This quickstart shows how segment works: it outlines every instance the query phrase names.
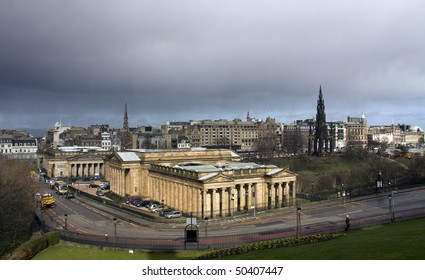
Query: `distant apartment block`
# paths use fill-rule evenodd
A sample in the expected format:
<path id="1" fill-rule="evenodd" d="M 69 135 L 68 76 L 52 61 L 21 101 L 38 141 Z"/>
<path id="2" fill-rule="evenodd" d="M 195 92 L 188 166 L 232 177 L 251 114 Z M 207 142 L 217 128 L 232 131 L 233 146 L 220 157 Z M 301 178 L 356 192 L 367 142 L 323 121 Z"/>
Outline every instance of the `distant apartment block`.
<path id="1" fill-rule="evenodd" d="M 369 126 L 368 131 L 369 137 L 369 141 L 377 142 L 379 143 L 398 144 L 402 143 L 402 132 L 401 128 L 397 125 L 384 125 L 380 126 Z"/>
<path id="2" fill-rule="evenodd" d="M 112 143 L 111 134 L 108 132 L 102 132 L 101 135 L 101 148 L 108 150 L 112 149 Z"/>
<path id="3" fill-rule="evenodd" d="M 257 144 L 258 140 L 266 136 L 273 140 L 272 142 L 279 150 L 281 143 L 281 126 L 276 123 L 274 119 L 269 118 L 265 121 L 250 119 L 244 121 L 237 119 L 231 121 L 222 119 L 218 120 L 208 120 L 192 121 L 186 130 L 185 135 L 190 142 L 192 147 L 204 147 L 227 148 L 242 152 L 255 151 L 259 150 Z"/>
<path id="4" fill-rule="evenodd" d="M 14 139 L 0 138 L 0 154 L 5 156 L 9 158 L 22 159 L 36 159 L 37 157 L 38 146 L 37 139 L 33 138 L 32 139 L 26 138 L 28 139 Z"/>
<path id="5" fill-rule="evenodd" d="M 313 120 L 298 120 L 293 123 L 283 125 L 283 151 L 289 154 L 293 154 L 306 153 L 308 149 L 309 138 L 311 137 L 312 129 L 312 125 L 314 124 Z"/>
<path id="6" fill-rule="evenodd" d="M 348 116 L 347 118 L 347 122 L 345 123 L 346 137 L 346 142 L 347 146 L 355 146 L 359 147 L 366 148 L 368 144 L 368 127 L 366 119 L 364 115 L 360 116 L 362 117 L 352 117 Z"/>

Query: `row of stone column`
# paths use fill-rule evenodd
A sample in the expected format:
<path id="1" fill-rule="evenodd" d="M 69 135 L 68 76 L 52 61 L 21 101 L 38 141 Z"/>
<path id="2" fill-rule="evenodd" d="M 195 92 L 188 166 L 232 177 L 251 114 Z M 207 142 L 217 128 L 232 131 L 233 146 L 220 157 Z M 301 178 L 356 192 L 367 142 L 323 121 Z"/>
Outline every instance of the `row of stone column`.
<path id="1" fill-rule="evenodd" d="M 295 199 L 296 194 L 295 187 L 295 182 L 291 181 L 292 182 L 272 183 L 267 183 L 267 190 L 266 199 L 267 197 L 265 208 L 269 209 L 290 206 L 292 206 L 292 203 Z"/>
<path id="2" fill-rule="evenodd" d="M 150 195 L 152 199 L 156 200 L 169 207 L 204 218 L 207 217 L 221 217 L 232 216 L 238 213 L 249 211 L 252 209 L 263 210 L 291 206 L 295 198 L 295 182 L 266 183 L 268 184 L 254 183 L 237 184 L 236 186 L 206 189 L 199 188 L 175 181 L 159 178 L 151 178 L 150 182 Z"/>
<path id="3" fill-rule="evenodd" d="M 125 170 L 119 168 L 115 168 L 111 166 L 109 169 L 109 173 L 108 176 L 110 183 L 111 187 L 113 190 L 113 192 L 121 196 L 124 196 L 130 193 L 126 188 L 127 177 L 126 174 Z"/>
<path id="4" fill-rule="evenodd" d="M 199 188 L 175 181 L 171 181 L 159 178 L 153 178 L 150 182 L 151 186 L 151 196 L 153 200 L 156 200 L 167 206 L 183 212 L 189 213 L 191 212 L 195 214 L 196 213 L 200 212 L 200 193 Z"/>
<path id="5" fill-rule="evenodd" d="M 73 177 L 80 177 L 93 176 L 97 173 L 101 175 L 105 172 L 103 172 L 104 164 L 102 163 L 79 163 L 75 164 L 70 164 L 70 176 Z"/>

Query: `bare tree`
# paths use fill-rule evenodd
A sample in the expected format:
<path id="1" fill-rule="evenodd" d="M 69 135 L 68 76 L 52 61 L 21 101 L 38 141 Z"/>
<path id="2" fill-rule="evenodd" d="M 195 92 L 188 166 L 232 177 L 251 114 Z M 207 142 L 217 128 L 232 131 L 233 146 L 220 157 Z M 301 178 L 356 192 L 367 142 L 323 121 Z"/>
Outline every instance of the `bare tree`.
<path id="1" fill-rule="evenodd" d="M 300 130 L 299 129 L 292 131 L 288 131 L 285 133 L 283 146 L 286 151 L 287 152 L 295 155 L 302 154 L 303 154 L 306 149 L 308 142 L 308 135 L 307 135 Z"/>
<path id="2" fill-rule="evenodd" d="M 13 160 L 0 157 L 0 240 L 6 241 L 5 246 L 2 245 L 1 254 L 23 241 L 27 240 L 31 236 L 34 217 L 34 212 L 36 205 L 35 197 L 36 187 L 35 179 L 32 177 L 35 173 L 30 163 L 22 160 Z"/>
<path id="3" fill-rule="evenodd" d="M 264 158 L 273 157 L 274 153 L 277 152 L 277 144 L 276 135 L 271 131 L 267 132 L 269 133 L 264 133 L 258 137 L 258 138 L 255 144 L 256 144 L 256 148 L 260 157 L 260 158 Z"/>

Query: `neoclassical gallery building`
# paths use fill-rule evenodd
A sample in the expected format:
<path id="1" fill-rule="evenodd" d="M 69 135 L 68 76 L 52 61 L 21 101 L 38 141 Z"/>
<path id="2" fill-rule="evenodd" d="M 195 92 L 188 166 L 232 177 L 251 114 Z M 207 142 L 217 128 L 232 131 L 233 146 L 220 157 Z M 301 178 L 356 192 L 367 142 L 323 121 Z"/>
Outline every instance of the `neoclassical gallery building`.
<path id="1" fill-rule="evenodd" d="M 124 152 L 116 152 L 105 158 L 104 171 L 105 179 L 110 181 L 111 191 L 121 196 L 133 196 L 138 195 L 144 198 L 158 201 L 169 207 L 200 218 L 213 218 L 224 217 L 255 210 L 264 210 L 292 206 L 296 203 L 296 183 L 297 175 L 286 169 L 271 165 L 263 165 L 252 163 L 240 162 L 240 156 L 229 150 L 213 150 L 193 149 L 191 150 L 128 150 Z"/>
<path id="2" fill-rule="evenodd" d="M 128 150 L 124 152 L 98 151 L 87 151 L 70 148 L 39 156 L 41 166 L 46 169 L 48 177 L 78 177 L 93 176 L 98 173 L 110 182 L 111 191 L 123 197 L 130 196 L 140 196 L 144 199 L 154 200 L 162 203 L 169 207 L 200 218 L 216 218 L 236 215 L 248 211 L 272 209 L 291 206 L 295 205 L 296 195 L 296 183 L 297 175 L 286 169 L 271 165 L 241 162 L 239 156 L 230 150 L 189 149 L 167 150 Z"/>
<path id="3" fill-rule="evenodd" d="M 112 153 L 108 150 L 86 151 L 86 149 L 75 147 L 63 147 L 59 149 L 50 150 L 43 154 L 38 154 L 39 167 L 45 169 L 47 177 L 93 177 L 95 174 L 104 175 L 104 158 Z"/>

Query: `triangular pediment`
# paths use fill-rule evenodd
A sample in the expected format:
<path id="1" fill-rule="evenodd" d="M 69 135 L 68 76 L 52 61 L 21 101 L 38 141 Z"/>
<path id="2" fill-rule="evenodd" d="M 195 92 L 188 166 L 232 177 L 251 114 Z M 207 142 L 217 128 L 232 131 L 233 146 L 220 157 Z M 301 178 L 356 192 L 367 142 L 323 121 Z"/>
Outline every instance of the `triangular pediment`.
<path id="1" fill-rule="evenodd" d="M 120 164 L 122 163 L 121 159 L 114 154 L 113 156 L 109 158 L 109 162 L 112 163 Z"/>
<path id="2" fill-rule="evenodd" d="M 272 170 L 266 174 L 267 176 L 275 178 L 282 177 L 292 177 L 297 176 L 297 174 L 288 170 L 288 169 L 281 168 L 277 168 Z"/>
<path id="3" fill-rule="evenodd" d="M 234 180 L 230 177 L 224 175 L 220 172 L 218 173 L 212 173 L 208 175 L 202 177 L 199 179 L 205 183 L 211 184 L 214 183 L 222 183 L 233 182 Z"/>
<path id="4" fill-rule="evenodd" d="M 69 157 L 68 160 L 69 161 L 77 161 L 82 160 L 80 161 L 91 160 L 102 160 L 106 157 L 103 155 L 98 155 L 91 153 L 83 153 L 85 154 L 81 154 Z"/>
<path id="5" fill-rule="evenodd" d="M 113 154 L 108 157 L 110 158 L 108 158 L 110 162 L 121 163 L 140 162 L 140 158 L 133 152 L 114 152 Z"/>

